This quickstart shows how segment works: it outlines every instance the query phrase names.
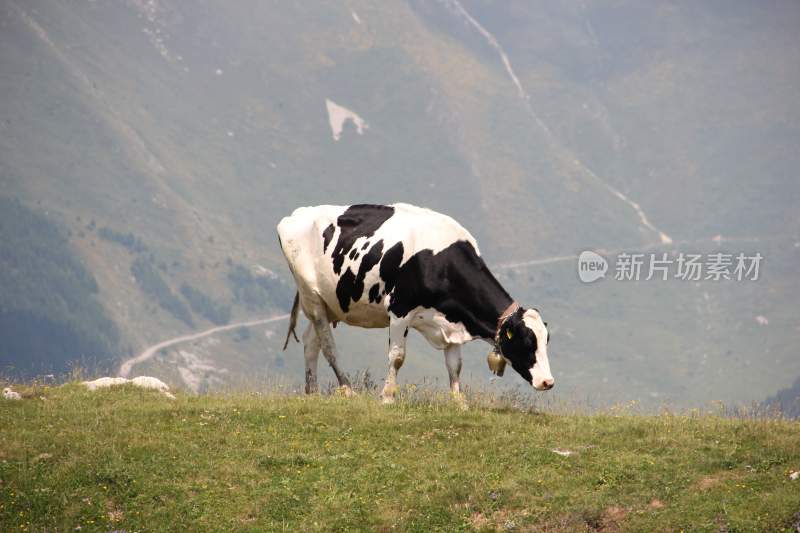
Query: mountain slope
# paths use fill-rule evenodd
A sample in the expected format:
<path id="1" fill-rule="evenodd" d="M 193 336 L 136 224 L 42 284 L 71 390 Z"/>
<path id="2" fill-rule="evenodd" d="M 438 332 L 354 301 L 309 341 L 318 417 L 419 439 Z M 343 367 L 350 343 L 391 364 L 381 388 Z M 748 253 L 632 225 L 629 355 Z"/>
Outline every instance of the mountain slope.
<path id="1" fill-rule="evenodd" d="M 497 269 L 510 292 L 524 304 L 540 307 L 554 328 L 554 370 L 565 395 L 595 394 L 599 403 L 636 398 L 651 402 L 759 401 L 800 374 L 793 347 L 800 338 L 791 310 L 799 288 L 790 269 L 797 259 L 799 186 L 796 180 L 800 75 L 796 62 L 798 9 L 793 2 L 777 2 L 773 9 L 734 4 L 658 3 L 648 9 L 635 2 L 538 2 L 455 0 L 436 2 L 316 2 L 313 6 L 250 1 L 227 5 L 131 0 L 79 3 L 56 0 L 7 1 L 0 4 L 0 128 L 0 180 L 5 194 L 52 215 L 97 281 L 99 300 L 121 333 L 121 346 L 105 355 L 117 362 L 163 340 L 226 321 L 235 323 L 285 312 L 293 289 L 273 232 L 278 220 L 299 205 L 405 201 L 441 210 L 460 220 L 475 234 L 490 265 L 554 258 L 549 264 Z M 634 250 L 653 245 L 657 251 L 769 251 L 763 279 L 757 284 L 579 284 L 569 257 L 584 249 Z M 238 332 L 158 355 L 151 366 L 187 386 L 210 377 L 219 386 L 255 376 L 296 380 L 303 374 L 299 349 L 280 355 L 281 327 L 275 325 L 251 335 Z M 384 334 L 337 330 L 346 368 L 384 372 Z M 417 340 L 401 377 L 444 376 L 440 356 Z M 465 372 L 485 382 L 484 345 L 469 348 Z M 328 109 L 346 109 L 365 121 L 362 130 L 347 120 L 337 141 Z M 760 327 L 753 318 L 769 316 L 769 326 Z M 747 241 L 712 241 L 717 234 Z"/>

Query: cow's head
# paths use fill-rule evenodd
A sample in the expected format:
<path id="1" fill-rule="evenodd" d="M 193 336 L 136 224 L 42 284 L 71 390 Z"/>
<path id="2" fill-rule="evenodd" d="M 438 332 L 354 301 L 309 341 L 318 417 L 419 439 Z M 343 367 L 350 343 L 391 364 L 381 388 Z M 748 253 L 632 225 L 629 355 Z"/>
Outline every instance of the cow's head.
<path id="1" fill-rule="evenodd" d="M 537 310 L 532 309 L 526 310 L 520 307 L 503 321 L 497 333 L 495 351 L 489 354 L 489 368 L 498 375 L 502 375 L 507 361 L 516 371 L 537 390 L 547 390 L 553 387 L 554 381 L 550 369 L 547 354 L 547 345 L 549 341 L 549 333 Z"/>

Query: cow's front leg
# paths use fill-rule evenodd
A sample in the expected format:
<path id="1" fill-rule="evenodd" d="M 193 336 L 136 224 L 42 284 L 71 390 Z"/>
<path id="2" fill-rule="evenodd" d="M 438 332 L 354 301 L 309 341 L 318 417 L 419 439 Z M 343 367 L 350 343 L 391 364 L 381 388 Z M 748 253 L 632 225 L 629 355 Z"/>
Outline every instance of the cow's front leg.
<path id="1" fill-rule="evenodd" d="M 449 376 L 451 392 L 454 399 L 462 408 L 466 408 L 466 403 L 460 389 L 459 377 L 462 366 L 461 350 L 461 346 L 456 344 L 449 344 L 444 350 L 445 361 Z"/>
<path id="2" fill-rule="evenodd" d="M 313 394 L 318 392 L 317 376 L 318 360 L 320 349 L 320 342 L 317 336 L 313 325 L 309 323 L 303 335 L 303 341 L 305 364 L 305 392 L 308 394 Z"/>
<path id="3" fill-rule="evenodd" d="M 383 403 L 389 404 L 394 402 L 397 386 L 396 380 L 398 371 L 404 363 L 406 346 L 406 339 L 408 332 L 408 325 L 406 321 L 402 320 L 391 320 L 389 328 L 389 349 L 388 354 L 389 368 L 384 387 L 381 396 Z"/>
<path id="4" fill-rule="evenodd" d="M 342 391 L 346 396 L 352 395 L 352 389 L 349 380 L 339 367 L 337 361 L 338 355 L 330 325 L 327 319 L 316 318 L 312 320 L 313 327 L 320 344 L 322 352 L 333 370 Z"/>

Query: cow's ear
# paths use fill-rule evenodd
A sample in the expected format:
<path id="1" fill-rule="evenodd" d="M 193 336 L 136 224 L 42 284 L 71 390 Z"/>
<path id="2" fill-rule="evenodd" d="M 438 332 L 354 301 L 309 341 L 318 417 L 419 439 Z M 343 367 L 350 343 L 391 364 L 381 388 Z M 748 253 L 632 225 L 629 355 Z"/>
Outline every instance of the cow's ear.
<path id="1" fill-rule="evenodd" d="M 502 378 L 506 365 L 506 361 L 504 357 L 496 352 L 495 350 L 491 350 L 487 356 L 487 361 L 490 371 L 496 375 Z"/>

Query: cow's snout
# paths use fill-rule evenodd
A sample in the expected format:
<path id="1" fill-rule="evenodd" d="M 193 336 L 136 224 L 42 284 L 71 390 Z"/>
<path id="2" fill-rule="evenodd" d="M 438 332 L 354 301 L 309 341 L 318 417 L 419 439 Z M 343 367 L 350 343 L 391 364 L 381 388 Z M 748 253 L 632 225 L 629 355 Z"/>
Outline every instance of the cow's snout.
<path id="1" fill-rule="evenodd" d="M 530 373 L 532 378 L 531 383 L 536 390 L 543 391 L 552 389 L 554 385 L 554 378 L 550 372 L 549 365 L 547 362 L 546 355 L 542 355 L 536 363 L 531 369 Z"/>

